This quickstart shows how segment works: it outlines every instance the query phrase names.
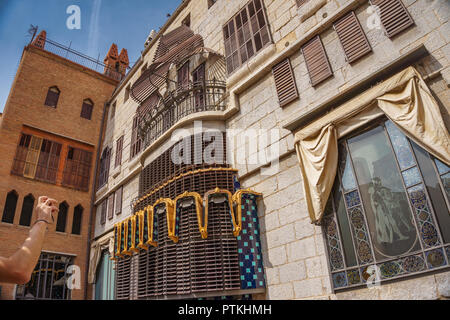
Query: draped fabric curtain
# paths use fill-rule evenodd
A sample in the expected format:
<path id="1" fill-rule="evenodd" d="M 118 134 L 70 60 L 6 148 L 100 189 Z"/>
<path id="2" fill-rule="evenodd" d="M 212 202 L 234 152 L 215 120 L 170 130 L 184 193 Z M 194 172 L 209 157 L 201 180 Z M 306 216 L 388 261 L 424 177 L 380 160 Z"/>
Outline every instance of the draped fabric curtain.
<path id="1" fill-rule="evenodd" d="M 113 233 L 109 233 L 111 234 L 106 235 L 93 243 L 91 247 L 90 258 L 89 268 L 88 275 L 88 283 L 91 284 L 95 283 L 96 279 L 96 272 L 102 256 L 102 252 L 108 249 L 110 257 L 113 257 L 114 245 L 114 238 Z"/>
<path id="2" fill-rule="evenodd" d="M 450 135 L 445 125 L 437 103 L 421 76 L 413 67 L 409 67 L 361 94 L 296 132 L 295 137 L 295 145 L 303 178 L 303 185 L 308 210 L 312 223 L 320 224 L 329 197 L 336 177 L 338 162 L 338 140 L 353 131 L 364 126 L 379 117 L 385 115 L 398 126 L 400 130 L 412 140 L 431 154 L 446 164 L 450 166 Z"/>

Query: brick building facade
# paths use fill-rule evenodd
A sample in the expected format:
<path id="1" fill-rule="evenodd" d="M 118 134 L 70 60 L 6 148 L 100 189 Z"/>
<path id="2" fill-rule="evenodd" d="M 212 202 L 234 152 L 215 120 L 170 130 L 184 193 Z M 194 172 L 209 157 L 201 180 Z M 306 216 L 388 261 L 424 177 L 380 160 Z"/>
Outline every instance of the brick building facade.
<path id="1" fill-rule="evenodd" d="M 39 197 L 45 195 L 60 201 L 60 212 L 53 225 L 49 226 L 41 257 L 32 278 L 32 285 L 27 287 L 2 284 L 0 299 L 66 298 L 79 299 L 85 298 L 84 283 L 87 261 L 88 236 L 90 219 L 92 188 L 95 177 L 95 165 L 97 148 L 105 105 L 117 84 L 118 80 L 81 65 L 81 60 L 68 61 L 62 53 L 72 54 L 69 58 L 78 58 L 74 51 L 62 52 L 59 46 L 47 39 L 44 30 L 24 50 L 2 117 L 0 132 L 1 167 L 0 198 L 0 256 L 10 256 L 20 248 L 36 218 L 33 211 Z M 64 282 L 65 269 L 72 264 L 79 266 L 81 273 L 81 290 L 74 290 L 69 297 Z"/>

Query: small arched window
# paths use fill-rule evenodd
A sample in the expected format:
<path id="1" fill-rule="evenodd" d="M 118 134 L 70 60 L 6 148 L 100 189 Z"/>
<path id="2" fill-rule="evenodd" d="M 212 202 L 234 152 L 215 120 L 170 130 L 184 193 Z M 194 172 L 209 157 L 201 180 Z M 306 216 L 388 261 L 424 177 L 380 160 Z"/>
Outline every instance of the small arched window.
<path id="1" fill-rule="evenodd" d="M 51 107 L 56 108 L 57 106 L 60 94 L 60 90 L 55 86 L 51 87 L 48 90 L 47 96 L 45 101 L 45 105 Z"/>
<path id="2" fill-rule="evenodd" d="M 79 235 L 81 234 L 81 224 L 82 220 L 83 208 L 81 205 L 77 205 L 74 210 L 73 222 L 72 227 L 72 234 Z"/>
<path id="3" fill-rule="evenodd" d="M 59 232 L 65 232 L 66 227 L 67 215 L 69 207 L 67 203 L 64 200 L 59 206 L 59 210 L 56 227 L 56 231 Z"/>
<path id="4" fill-rule="evenodd" d="M 81 117 L 87 119 L 91 121 L 94 104 L 90 99 L 86 99 L 83 101 L 81 113 Z"/>
<path id="5" fill-rule="evenodd" d="M 2 218 L 2 222 L 13 224 L 15 213 L 18 199 L 18 195 L 16 191 L 15 190 L 11 191 L 7 194 L 7 195 L 5 204 Z"/>
<path id="6" fill-rule="evenodd" d="M 32 217 L 35 199 L 33 195 L 29 193 L 24 199 L 22 207 L 20 219 L 19 224 L 23 226 L 30 226 Z"/>

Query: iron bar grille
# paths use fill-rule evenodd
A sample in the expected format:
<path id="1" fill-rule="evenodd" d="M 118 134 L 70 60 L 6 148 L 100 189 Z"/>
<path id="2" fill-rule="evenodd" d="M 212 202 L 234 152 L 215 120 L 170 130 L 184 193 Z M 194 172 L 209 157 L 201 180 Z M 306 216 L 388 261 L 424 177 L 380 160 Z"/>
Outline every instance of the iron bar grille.
<path id="1" fill-rule="evenodd" d="M 125 74 L 122 74 L 114 69 L 110 67 L 108 67 L 98 59 L 95 59 L 77 51 L 71 48 L 58 43 L 47 38 L 45 41 L 45 45 L 43 50 L 54 54 L 78 64 L 82 66 L 97 72 L 105 75 L 115 80 L 120 81 L 125 78 Z M 127 71 L 131 69 L 128 67 Z"/>
<path id="2" fill-rule="evenodd" d="M 167 151 L 165 152 L 154 161 L 144 168 L 140 178 L 140 187 L 139 185 L 140 196 L 144 195 L 151 190 L 181 174 L 189 171 L 207 168 L 222 167 L 228 167 L 223 164 L 209 164 L 203 162 L 199 164 L 175 164 L 172 160 L 172 154 L 174 147 L 172 147 Z M 195 155 L 199 155 L 203 156 L 205 149 L 211 142 L 205 142 L 205 135 L 195 135 L 190 137 L 191 145 L 191 150 L 190 163 L 195 163 Z M 168 191 L 161 192 L 168 195 L 166 197 L 172 198 L 181 193 L 180 190 L 189 190 L 184 188 L 184 182 L 189 180 L 184 180 L 178 184 L 172 184 Z M 225 163 L 227 153 L 226 146 L 226 134 L 222 132 L 222 144 L 223 146 L 222 157 Z M 198 176 L 198 186 L 201 186 L 199 178 Z M 205 192 L 214 188 L 204 190 Z M 154 204 L 153 200 L 150 204 Z"/>
<path id="3" fill-rule="evenodd" d="M 68 277 L 67 272 L 68 266 L 73 264 L 73 257 L 46 253 L 42 253 L 36 266 L 32 274 L 30 282 L 25 285 L 17 286 L 15 299 L 20 300 L 71 300 L 71 292 L 66 285 Z"/>
<path id="4" fill-rule="evenodd" d="M 156 107 L 159 99 L 150 99 L 151 105 L 146 105 L 145 101 L 141 107 L 140 119 L 140 135 L 144 142 L 146 148 L 171 128 L 176 123 L 189 115 L 201 112 L 210 111 L 222 111 L 226 109 L 226 85 L 225 81 L 211 80 L 199 82 L 190 82 L 171 93 L 160 103 L 161 108 L 158 111 Z"/>

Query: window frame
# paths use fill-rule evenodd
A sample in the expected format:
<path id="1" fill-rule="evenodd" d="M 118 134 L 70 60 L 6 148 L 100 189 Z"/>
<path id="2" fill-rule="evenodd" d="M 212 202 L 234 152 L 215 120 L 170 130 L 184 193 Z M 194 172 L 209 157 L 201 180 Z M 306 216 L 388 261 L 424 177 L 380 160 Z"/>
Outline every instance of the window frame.
<path id="1" fill-rule="evenodd" d="M 47 93 L 46 98 L 44 104 L 46 106 L 56 109 L 58 104 L 61 93 L 61 90 L 56 86 L 51 86 L 53 87 L 49 87 Z M 51 90 L 53 89 L 57 90 L 55 91 Z"/>
<path id="2" fill-rule="evenodd" d="M 388 282 L 409 279 L 413 276 L 426 276 L 433 272 L 450 269 L 450 242 L 445 242 L 441 229 L 441 224 L 435 211 L 433 200 L 429 195 L 428 186 L 423 177 L 422 169 L 418 160 L 411 140 L 407 137 L 408 145 L 414 158 L 415 164 L 412 168 L 418 167 L 421 179 L 418 184 L 407 186 L 402 178 L 403 187 L 408 201 L 408 208 L 411 214 L 413 223 L 420 249 L 403 253 L 395 257 L 378 259 L 375 254 L 372 240 L 373 228 L 368 225 L 366 210 L 367 205 L 361 196 L 360 185 L 354 169 L 353 159 L 349 161 L 356 184 L 356 189 L 359 195 L 362 217 L 372 257 L 372 261 L 368 263 L 361 263 L 358 258 L 358 252 L 356 247 L 354 231 L 349 216 L 352 207 L 348 210 L 345 195 L 353 192 L 353 189 L 344 191 L 342 185 L 342 171 L 337 168 L 336 180 L 329 199 L 322 224 L 322 235 L 324 243 L 327 263 L 333 293 L 359 288 L 368 284 L 363 276 L 378 275 L 382 274 L 379 268 L 371 274 L 367 268 L 374 265 L 378 266 L 383 265 L 404 263 L 407 259 L 411 260 L 420 256 L 424 265 L 421 270 L 410 272 L 406 270 L 398 275 L 380 279 L 381 284 Z M 430 218 L 436 230 L 439 244 L 428 247 L 424 247 L 417 215 L 417 210 L 414 206 L 410 197 L 409 190 L 417 186 L 423 186 Z M 352 132 L 339 140 L 339 144 L 344 143 L 347 155 L 351 156 L 347 144 L 348 140 L 361 135 L 378 127 L 382 127 L 392 151 L 396 164 L 401 176 L 403 172 L 411 170 L 408 168 L 401 170 L 391 137 L 385 125 L 389 120 L 383 116 L 364 128 Z M 345 249 L 343 244 L 342 227 L 343 223 L 339 218 L 336 195 L 344 204 L 346 230 L 350 231 L 350 237 L 353 247 Z M 437 267 L 429 267 L 428 256 L 440 250 L 443 256 L 444 264 Z M 331 263 L 331 255 L 333 250 L 340 250 L 343 267 L 333 270 Z M 347 265 L 347 250 L 353 250 L 356 265 Z M 360 282 L 349 284 L 348 277 L 358 270 Z M 337 275 L 341 276 L 345 273 L 345 286 L 337 287 L 335 282 Z M 436 168 L 434 158 L 429 154 L 430 161 L 433 163 L 434 171 L 439 181 L 439 173 Z M 330 249 L 330 242 L 335 240 L 336 246 Z M 441 183 L 441 192 L 445 195 L 445 191 Z M 330 236 L 329 230 L 333 230 Z M 446 201 L 448 210 L 448 202 Z"/>
<path id="3" fill-rule="evenodd" d="M 82 107 L 80 117 L 87 120 L 92 120 L 92 116 L 94 107 L 94 104 L 92 100 L 90 99 L 84 99 L 82 105 Z"/>
<path id="4" fill-rule="evenodd" d="M 273 43 L 273 40 L 267 15 L 265 5 L 263 0 L 250 0 L 244 6 L 239 9 L 237 13 L 222 26 L 223 37 L 225 49 L 225 56 L 227 67 L 227 72 L 228 76 L 232 75 L 251 59 L 259 54 L 266 47 Z M 266 28 L 268 40 L 264 43 L 262 32 Z M 260 27 L 259 15 L 260 11 L 264 20 L 264 26 Z M 247 40 L 245 36 L 244 27 L 247 23 L 249 35 Z M 242 38 L 244 43 L 240 44 L 239 30 L 242 30 Z M 261 42 L 259 50 L 256 41 L 257 38 L 256 33 L 257 34 Z M 244 60 L 242 55 L 243 49 L 245 49 L 246 57 Z M 255 22 L 259 30 L 253 30 Z M 260 3 L 260 8 L 255 7 L 255 3 Z M 241 19 L 245 16 L 246 21 L 244 23 Z M 252 53 L 249 54 L 250 50 L 249 45 L 251 45 Z M 231 58 L 232 66 L 230 67 L 229 62 Z M 251 11 L 255 11 L 253 15 L 251 15 Z M 234 60 L 237 53 L 236 62 Z M 255 21 L 251 22 L 254 17 Z M 232 45 L 234 41 L 235 46 Z M 252 6 L 253 10 L 250 9 Z"/>

